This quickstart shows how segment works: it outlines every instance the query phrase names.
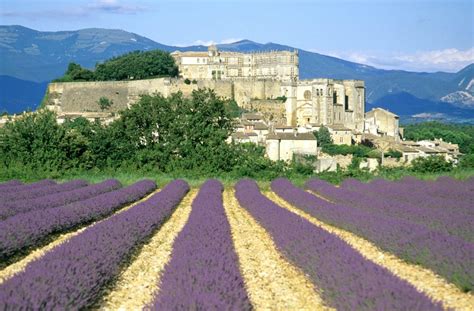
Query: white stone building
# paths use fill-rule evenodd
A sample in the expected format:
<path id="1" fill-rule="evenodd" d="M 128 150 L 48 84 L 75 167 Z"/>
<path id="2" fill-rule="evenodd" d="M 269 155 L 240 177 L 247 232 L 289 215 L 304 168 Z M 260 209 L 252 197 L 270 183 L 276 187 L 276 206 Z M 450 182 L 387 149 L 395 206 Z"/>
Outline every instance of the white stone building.
<path id="1" fill-rule="evenodd" d="M 218 50 L 215 45 L 210 45 L 207 52 L 203 51 L 190 51 L 184 52 L 176 51 L 171 54 L 179 68 L 179 72 L 180 76 L 191 80 L 206 79 L 223 80 L 244 78 L 265 79 L 273 79 L 283 81 L 294 81 L 298 80 L 299 72 L 297 51 L 278 51 L 247 53 L 243 53 Z"/>
<path id="2" fill-rule="evenodd" d="M 315 136 L 311 133 L 296 133 L 276 133 L 267 135 L 266 140 L 266 154 L 268 158 L 274 161 L 282 160 L 285 161 L 292 161 L 294 155 L 298 154 L 309 155 L 317 155 L 317 142 Z"/>

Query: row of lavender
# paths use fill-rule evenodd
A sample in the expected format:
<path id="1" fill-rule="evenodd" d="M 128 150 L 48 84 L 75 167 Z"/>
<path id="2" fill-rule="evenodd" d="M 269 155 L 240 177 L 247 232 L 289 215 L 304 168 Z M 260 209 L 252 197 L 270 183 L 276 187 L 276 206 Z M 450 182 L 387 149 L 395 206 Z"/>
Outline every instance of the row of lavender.
<path id="1" fill-rule="evenodd" d="M 189 189 L 188 183 L 177 179 L 147 200 L 90 227 L 80 234 L 70 239 L 27 266 L 25 270 L 0 285 L 0 309 L 81 309 L 93 305 L 101 295 L 105 285 L 112 281 L 120 271 L 121 266 L 131 255 L 136 248 L 140 244 L 155 232 L 167 219 Z M 104 208 L 110 210 L 107 206 L 109 200 L 114 202 L 109 207 L 121 201 L 123 206 L 124 200 L 133 201 L 137 198 L 136 194 L 137 188 L 143 188 L 142 195 L 150 191 L 150 185 L 156 186 L 150 181 L 144 181 L 127 188 L 122 192 L 113 191 L 111 196 L 102 197 L 102 201 L 95 202 L 96 209 Z M 121 198 L 115 201 L 114 197 L 124 194 Z M 94 204 L 88 204 L 89 208 L 94 209 Z"/>
<path id="2" fill-rule="evenodd" d="M 230 226 L 225 213 L 222 196 L 223 186 L 218 180 L 208 180 L 201 188 L 192 205 L 192 210 L 186 225 L 175 240 L 171 260 L 166 266 L 163 274 L 159 291 L 150 308 L 160 310 L 187 310 L 191 309 L 202 310 L 247 310 L 252 309 L 239 268 L 237 255 L 234 249 L 231 234 Z"/>
<path id="3" fill-rule="evenodd" d="M 401 219 L 410 222 L 425 226 L 428 228 L 450 235 L 456 236 L 470 242 L 474 242 L 474 215 L 469 215 L 455 209 L 447 208 L 448 209 L 425 208 L 421 207 L 409 202 L 402 202 L 399 200 L 376 196 L 363 192 L 358 192 L 348 188 L 336 187 L 323 180 L 313 179 L 306 182 L 305 187 L 310 190 L 334 202 L 374 213 Z M 411 195 L 408 191 L 404 196 Z"/>
<path id="4" fill-rule="evenodd" d="M 26 252 L 32 247 L 40 245 L 46 241 L 51 234 L 59 233 L 105 217 L 126 204 L 132 203 L 155 189 L 157 184 L 149 180 L 140 181 L 123 189 L 117 180 L 108 180 L 101 183 L 69 191 L 52 194 L 30 200 L 15 201 L 13 210 L 18 213 L 0 222 L 0 262 L 6 263 Z"/>
<path id="5" fill-rule="evenodd" d="M 382 179 L 375 180 L 366 184 L 354 179 L 346 180 L 341 184 L 341 188 L 374 197 L 378 197 L 404 203 L 412 204 L 424 208 L 448 210 L 466 215 L 474 216 L 474 197 L 472 194 L 474 191 L 474 184 L 473 180 L 461 181 L 447 177 L 443 177 L 435 181 L 423 181 L 412 178 L 405 178 L 400 181 L 390 181 Z"/>
<path id="6" fill-rule="evenodd" d="M 351 207 L 346 204 L 328 202 L 294 186 L 291 182 L 285 179 L 277 179 L 271 183 L 272 190 L 284 199 L 305 212 L 323 221 L 354 233 L 374 243 L 383 249 L 409 262 L 422 265 L 436 272 L 465 291 L 471 291 L 474 287 L 474 244 L 454 236 L 430 229 L 426 226 L 371 210 Z"/>
<path id="7" fill-rule="evenodd" d="M 419 292 L 410 284 L 398 278 L 385 269 L 366 259 L 338 237 L 312 224 L 305 219 L 279 206 L 261 194 L 257 184 L 251 180 L 242 180 L 236 186 L 236 196 L 240 204 L 270 233 L 278 248 L 288 260 L 301 269 L 307 275 L 317 288 L 321 288 L 324 301 L 334 308 L 344 310 L 441 310 L 441 306 Z"/>

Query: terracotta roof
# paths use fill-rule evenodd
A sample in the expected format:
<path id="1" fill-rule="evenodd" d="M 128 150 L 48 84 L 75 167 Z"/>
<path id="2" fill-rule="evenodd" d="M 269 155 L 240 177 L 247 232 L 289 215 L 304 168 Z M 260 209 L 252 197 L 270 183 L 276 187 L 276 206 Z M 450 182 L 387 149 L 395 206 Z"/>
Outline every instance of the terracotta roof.
<path id="1" fill-rule="evenodd" d="M 255 123 L 254 124 L 254 129 L 257 130 L 268 130 L 268 126 L 262 122 L 257 122 Z"/>
<path id="2" fill-rule="evenodd" d="M 425 153 L 446 153 L 446 151 L 441 150 L 437 148 L 432 148 L 421 146 L 420 147 L 416 147 L 416 149 Z"/>
<path id="3" fill-rule="evenodd" d="M 248 139 L 252 136 L 259 136 L 255 133 L 249 133 L 237 132 L 233 134 L 232 133 L 232 137 L 236 139 Z"/>
<path id="4" fill-rule="evenodd" d="M 293 129 L 293 127 L 291 126 L 279 124 L 277 125 L 275 125 L 274 128 L 277 129 Z"/>
<path id="5" fill-rule="evenodd" d="M 338 124 L 334 125 L 329 125 L 326 127 L 335 131 L 351 131 L 351 130 L 347 128 L 342 125 L 337 125 Z"/>
<path id="6" fill-rule="evenodd" d="M 377 110 L 391 115 L 397 118 L 399 117 L 399 116 L 385 109 L 379 107 L 375 107 L 377 108 L 374 108 L 370 111 L 369 111 L 365 114 L 373 112 Z"/>
<path id="7" fill-rule="evenodd" d="M 311 133 L 297 133 L 297 136 L 293 133 L 271 133 L 266 136 L 267 141 L 268 140 L 308 140 L 308 141 L 312 140 L 316 140 L 315 136 Z"/>
<path id="8" fill-rule="evenodd" d="M 403 152 L 407 152 L 418 153 L 419 151 L 411 147 L 406 146 L 401 144 L 396 144 L 391 147 L 391 149 L 393 149 L 397 151 Z"/>
<path id="9" fill-rule="evenodd" d="M 245 119 L 250 120 L 248 119 L 257 120 L 261 120 L 263 119 L 262 115 L 261 115 L 257 113 L 243 113 L 242 115 L 242 119 Z"/>

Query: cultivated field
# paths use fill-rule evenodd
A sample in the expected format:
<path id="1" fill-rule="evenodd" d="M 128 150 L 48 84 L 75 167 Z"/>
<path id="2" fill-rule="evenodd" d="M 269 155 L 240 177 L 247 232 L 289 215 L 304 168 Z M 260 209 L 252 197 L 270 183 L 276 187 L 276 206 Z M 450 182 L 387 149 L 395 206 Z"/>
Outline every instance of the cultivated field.
<path id="1" fill-rule="evenodd" d="M 113 179 L 94 184 L 76 180 L 60 184 L 50 179 L 28 184 L 13 180 L 0 185 L 0 310 L 59 309 L 77 309 L 134 310 L 143 308 L 165 310 L 269 310 L 314 310 L 327 309 L 350 310 L 474 310 L 474 178 L 463 181 L 442 177 L 435 181 L 425 181 L 409 178 L 398 181 L 375 180 L 367 184 L 348 179 L 337 187 L 320 180 L 308 180 L 303 188 L 298 188 L 287 179 L 275 179 L 269 191 L 261 191 L 255 181 L 246 179 L 226 189 L 218 180 L 208 180 L 198 188 L 191 188 L 184 180 L 174 180 L 159 190 L 152 180 L 144 180 L 125 187 Z"/>

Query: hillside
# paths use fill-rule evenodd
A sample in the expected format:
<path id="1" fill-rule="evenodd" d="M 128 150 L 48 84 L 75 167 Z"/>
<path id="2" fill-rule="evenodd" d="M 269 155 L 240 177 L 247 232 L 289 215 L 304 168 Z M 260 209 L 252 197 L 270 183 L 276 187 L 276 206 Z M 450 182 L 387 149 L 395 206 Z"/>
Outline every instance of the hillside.
<path id="1" fill-rule="evenodd" d="M 69 62 L 75 62 L 92 69 L 96 63 L 135 50 L 144 50 L 161 49 L 167 51 L 184 50 L 208 50 L 205 46 L 178 47 L 161 44 L 139 35 L 121 30 L 89 28 L 75 31 L 43 32 L 19 26 L 0 26 L 0 75 L 6 75 L 20 79 L 38 82 L 49 81 L 60 76 L 64 73 Z M 385 70 L 299 49 L 300 61 L 300 79 L 324 77 L 340 79 L 361 79 L 366 81 L 368 103 L 379 103 L 389 95 L 390 99 L 390 109 L 396 111 L 396 105 L 406 105 L 404 94 L 411 94 L 411 102 L 418 101 L 420 105 L 425 105 L 427 101 L 438 103 L 443 102 L 447 105 L 434 105 L 424 112 L 435 113 L 442 107 L 443 113 L 448 115 L 460 109 L 468 111 L 474 108 L 474 65 L 470 65 L 457 73 L 422 73 L 397 70 Z M 261 44 L 246 39 L 235 43 L 218 45 L 220 49 L 243 52 L 273 50 L 286 50 L 295 48 L 274 43 Z M 37 96 L 35 101 L 38 105 L 43 96 Z"/>
<path id="2" fill-rule="evenodd" d="M 34 110 L 39 104 L 45 93 L 47 86 L 47 82 L 38 83 L 24 80 L 4 75 L 0 75 L 0 113 L 6 111 L 10 113 L 19 113 L 29 109 Z"/>

